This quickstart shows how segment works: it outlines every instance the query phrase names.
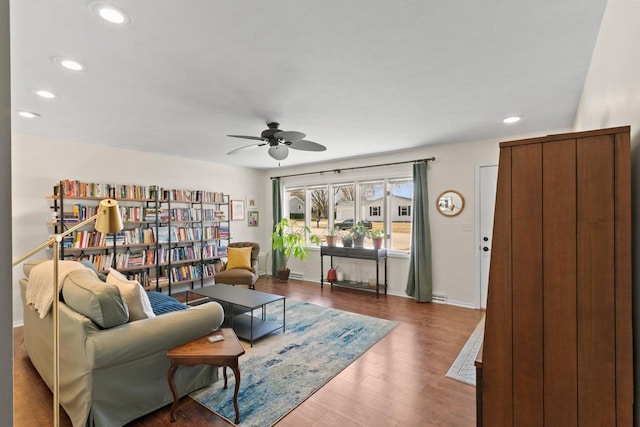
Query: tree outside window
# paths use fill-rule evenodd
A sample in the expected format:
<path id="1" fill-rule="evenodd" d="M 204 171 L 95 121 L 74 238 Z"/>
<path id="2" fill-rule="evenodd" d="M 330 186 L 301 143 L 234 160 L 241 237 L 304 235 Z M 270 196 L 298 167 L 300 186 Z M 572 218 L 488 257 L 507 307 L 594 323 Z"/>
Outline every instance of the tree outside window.
<path id="1" fill-rule="evenodd" d="M 322 243 L 326 242 L 325 232 L 329 225 L 329 195 L 327 186 L 322 186 L 320 187 L 311 187 L 308 189 L 309 197 L 311 204 L 311 217 L 309 226 L 312 234 L 320 237 Z"/>

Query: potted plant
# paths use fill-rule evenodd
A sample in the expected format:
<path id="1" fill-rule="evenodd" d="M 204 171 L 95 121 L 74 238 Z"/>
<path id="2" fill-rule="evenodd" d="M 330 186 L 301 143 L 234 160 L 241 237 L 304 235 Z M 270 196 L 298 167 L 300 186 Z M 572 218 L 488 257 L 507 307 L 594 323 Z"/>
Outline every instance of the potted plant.
<path id="1" fill-rule="evenodd" d="M 367 235 L 367 229 L 365 225 L 362 221 L 358 221 L 351 229 L 350 232 L 353 237 L 354 247 L 359 248 L 364 247 L 364 240 Z"/>
<path id="2" fill-rule="evenodd" d="M 383 229 L 373 229 L 368 232 L 368 235 L 372 240 L 373 245 L 374 249 L 378 249 L 382 248 L 382 245 L 384 240 L 385 234 Z"/>
<path id="3" fill-rule="evenodd" d="M 328 228 L 325 233 L 325 237 L 326 239 L 327 245 L 331 247 L 335 246 L 336 241 L 339 234 L 339 228 L 337 225 L 332 228 Z"/>
<path id="4" fill-rule="evenodd" d="M 353 239 L 354 239 L 352 234 L 351 231 L 347 231 L 341 235 L 341 238 L 343 247 L 353 247 Z"/>
<path id="5" fill-rule="evenodd" d="M 291 255 L 301 260 L 306 259 L 307 255 L 305 247 L 306 245 L 305 235 L 311 231 L 309 227 L 305 226 L 295 229 L 291 227 L 287 218 L 282 218 L 275 226 L 271 236 L 273 249 L 283 252 L 283 262 L 278 271 L 277 276 L 280 281 L 284 282 L 288 281 L 290 271 L 287 267 L 287 263 Z M 310 235 L 310 240 L 316 244 L 320 244 L 320 238 L 315 235 Z"/>

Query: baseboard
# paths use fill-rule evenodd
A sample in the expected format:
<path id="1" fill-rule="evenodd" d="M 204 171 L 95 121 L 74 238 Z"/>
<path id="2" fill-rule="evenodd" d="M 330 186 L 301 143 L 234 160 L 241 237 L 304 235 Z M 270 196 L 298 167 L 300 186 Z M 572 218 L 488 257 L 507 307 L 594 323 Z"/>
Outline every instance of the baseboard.
<path id="1" fill-rule="evenodd" d="M 14 321 L 13 324 L 13 328 L 20 327 L 24 326 L 24 321 L 22 320 L 20 321 Z"/>
<path id="2" fill-rule="evenodd" d="M 451 300 L 447 298 L 445 302 L 436 301 L 432 301 L 433 303 L 440 304 L 456 306 L 460 307 L 473 309 L 477 309 L 473 303 L 463 301 Z M 413 299 L 413 297 L 409 296 L 403 291 L 398 291 L 388 290 L 387 293 L 388 295 L 400 297 L 404 298 Z M 319 285 L 319 280 L 315 280 L 308 278 L 303 279 L 308 282 L 318 283 Z"/>

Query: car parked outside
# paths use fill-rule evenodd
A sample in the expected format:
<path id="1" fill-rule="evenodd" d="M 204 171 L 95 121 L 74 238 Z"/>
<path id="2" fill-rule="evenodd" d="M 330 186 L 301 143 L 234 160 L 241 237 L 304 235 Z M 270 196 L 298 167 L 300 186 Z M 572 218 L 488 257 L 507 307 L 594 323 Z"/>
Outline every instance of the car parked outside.
<path id="1" fill-rule="evenodd" d="M 351 229 L 354 225 L 354 219 L 347 219 L 343 221 L 335 224 L 335 226 L 342 230 L 346 230 Z M 362 220 L 359 222 L 362 222 L 364 226 L 368 229 L 372 228 L 372 224 L 371 221 L 366 220 Z"/>

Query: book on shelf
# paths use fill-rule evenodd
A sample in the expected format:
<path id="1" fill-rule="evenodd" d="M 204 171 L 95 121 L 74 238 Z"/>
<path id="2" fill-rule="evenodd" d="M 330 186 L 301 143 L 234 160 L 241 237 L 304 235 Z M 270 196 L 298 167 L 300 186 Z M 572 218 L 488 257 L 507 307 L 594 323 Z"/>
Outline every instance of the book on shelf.
<path id="1" fill-rule="evenodd" d="M 178 241 L 176 227 L 163 226 L 157 228 L 157 242 L 162 243 L 168 243 L 169 241 L 174 242 Z"/>
<path id="2" fill-rule="evenodd" d="M 223 257 L 227 257 L 228 253 L 227 246 L 223 245 L 217 247 L 217 256 Z"/>

